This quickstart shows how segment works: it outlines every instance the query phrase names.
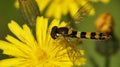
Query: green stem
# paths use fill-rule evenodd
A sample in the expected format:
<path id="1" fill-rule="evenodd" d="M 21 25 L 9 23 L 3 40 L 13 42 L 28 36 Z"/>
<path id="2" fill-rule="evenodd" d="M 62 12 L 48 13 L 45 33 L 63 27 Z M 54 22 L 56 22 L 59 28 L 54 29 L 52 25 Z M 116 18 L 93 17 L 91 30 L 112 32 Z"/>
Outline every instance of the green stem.
<path id="1" fill-rule="evenodd" d="M 106 55 L 105 67 L 110 67 L 110 56 Z"/>

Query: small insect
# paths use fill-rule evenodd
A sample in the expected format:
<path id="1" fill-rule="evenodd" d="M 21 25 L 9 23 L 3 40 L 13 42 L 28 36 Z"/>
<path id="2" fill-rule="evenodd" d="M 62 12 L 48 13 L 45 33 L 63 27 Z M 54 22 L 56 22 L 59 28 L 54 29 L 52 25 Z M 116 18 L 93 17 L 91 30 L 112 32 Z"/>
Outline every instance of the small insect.
<path id="1" fill-rule="evenodd" d="M 106 35 L 102 33 L 96 32 L 83 32 L 72 30 L 70 30 L 70 29 L 66 27 L 62 27 L 58 28 L 59 27 L 55 26 L 52 28 L 51 35 L 51 37 L 54 39 L 56 39 L 60 36 L 68 37 L 75 38 L 82 38 L 89 39 L 102 40 L 107 40 L 111 38 L 111 36 L 110 35 Z"/>
<path id="2" fill-rule="evenodd" d="M 67 25 L 64 27 L 60 27 L 54 26 L 52 29 L 50 34 L 53 39 L 57 40 L 61 43 L 63 43 L 59 46 L 63 45 L 61 46 L 64 47 L 68 50 L 67 51 L 69 58 L 73 63 L 75 65 L 79 64 L 80 59 L 79 61 L 80 57 L 81 59 L 81 54 L 80 50 L 77 49 L 78 45 L 79 45 L 83 42 L 82 41 L 81 39 L 83 38 L 88 39 L 103 40 L 107 40 L 111 38 L 111 37 L 110 35 L 106 35 L 102 33 L 96 32 L 83 32 L 72 30 L 70 29 L 72 28 L 68 28 L 72 25 L 78 23 L 78 21 L 80 21 L 85 17 L 88 15 L 92 8 L 89 2 L 88 2 L 82 6 L 81 7 L 77 12 L 74 17 L 74 19 L 69 22 L 68 25 Z M 76 39 L 72 41 L 71 39 L 75 39 L 74 38 Z"/>

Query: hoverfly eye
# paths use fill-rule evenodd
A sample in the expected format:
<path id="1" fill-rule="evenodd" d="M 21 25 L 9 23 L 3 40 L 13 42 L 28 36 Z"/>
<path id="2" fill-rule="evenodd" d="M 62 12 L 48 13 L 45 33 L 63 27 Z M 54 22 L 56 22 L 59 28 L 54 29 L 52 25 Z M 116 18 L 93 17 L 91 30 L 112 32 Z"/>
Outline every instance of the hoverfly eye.
<path id="1" fill-rule="evenodd" d="M 57 30 L 58 30 L 57 26 L 54 26 L 51 31 L 51 34 L 50 34 L 53 39 L 56 39 L 57 37 L 57 32 L 58 34 Z"/>

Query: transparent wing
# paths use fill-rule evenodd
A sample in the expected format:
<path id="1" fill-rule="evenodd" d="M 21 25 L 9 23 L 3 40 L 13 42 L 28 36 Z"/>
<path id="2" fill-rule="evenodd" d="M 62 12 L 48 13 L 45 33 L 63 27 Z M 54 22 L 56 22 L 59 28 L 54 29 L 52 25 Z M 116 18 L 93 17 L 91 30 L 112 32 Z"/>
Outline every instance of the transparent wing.
<path id="1" fill-rule="evenodd" d="M 87 2 L 79 8 L 79 9 L 73 17 L 73 19 L 75 22 L 76 23 L 76 21 L 81 21 L 82 20 L 87 16 L 91 13 L 90 12 L 93 8 L 91 4 L 91 2 L 87 1 L 89 2 Z M 78 23 L 80 22 L 77 22 Z"/>
<path id="2" fill-rule="evenodd" d="M 83 42 L 79 39 L 75 40 L 68 40 L 71 38 L 67 37 L 69 38 L 64 37 L 66 38 L 64 39 L 65 41 L 67 51 L 69 58 L 73 63 L 74 65 L 78 65 L 80 63 L 80 59 L 82 54 L 81 54 L 80 50 L 77 49 L 77 46 L 81 44 Z"/>
<path id="3" fill-rule="evenodd" d="M 68 53 L 68 55 L 70 59 L 73 63 L 75 65 L 79 65 L 81 56 L 81 52 L 78 50 L 68 47 L 67 49 Z"/>
<path id="4" fill-rule="evenodd" d="M 83 19 L 91 13 L 89 12 L 93 9 L 92 4 L 89 0 L 88 2 L 87 2 L 83 5 L 81 5 L 81 7 L 79 9 L 70 21 L 67 26 L 71 26 L 79 23 L 82 22 Z"/>

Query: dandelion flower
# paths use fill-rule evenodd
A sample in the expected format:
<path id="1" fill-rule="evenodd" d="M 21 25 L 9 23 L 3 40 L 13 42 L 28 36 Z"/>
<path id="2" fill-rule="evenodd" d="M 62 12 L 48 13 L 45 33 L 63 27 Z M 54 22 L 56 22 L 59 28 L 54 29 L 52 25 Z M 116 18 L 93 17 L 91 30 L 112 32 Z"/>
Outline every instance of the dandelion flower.
<path id="1" fill-rule="evenodd" d="M 67 15 L 68 14 L 69 14 L 73 17 L 75 14 L 79 9 L 79 8 L 87 2 L 89 1 L 87 0 L 36 0 L 38 4 L 40 11 L 40 12 L 44 13 L 42 12 L 46 9 L 46 11 L 45 16 L 49 17 L 53 17 L 59 19 L 63 16 Z M 94 9 L 92 11 L 94 14 Z M 91 4 L 90 6 L 92 6 Z M 47 7 L 47 9 L 45 8 Z"/>
<path id="2" fill-rule="evenodd" d="M 10 36 L 12 35 L 7 35 L 6 40 L 8 41 L 0 40 L 0 49 L 4 50 L 3 51 L 3 55 L 4 54 L 10 55 L 15 57 L 11 58 L 9 58 L 1 60 L 0 61 L 0 67 L 71 67 L 73 64 L 69 59 L 67 52 L 67 50 L 60 47 L 58 47 L 59 43 L 52 39 L 49 32 L 50 32 L 49 30 L 54 26 L 64 26 L 65 24 L 63 21 L 60 25 L 59 20 L 53 20 L 49 26 L 48 28 L 48 19 L 46 18 L 41 17 L 37 17 L 36 22 L 36 39 L 33 35 L 29 27 L 25 24 L 24 23 L 23 27 L 20 27 L 16 22 L 12 20 L 11 23 L 8 24 L 8 26 L 10 30 L 16 37 Z M 85 64 L 85 58 L 81 58 L 80 61 L 81 59 L 81 64 Z"/>
<path id="3" fill-rule="evenodd" d="M 110 0 L 35 0 L 37 3 L 41 14 L 46 16 L 47 17 L 53 17 L 59 19 L 63 18 L 62 17 L 62 16 L 66 16 L 66 15 L 70 14 L 71 17 L 73 17 L 77 11 L 78 11 L 80 7 L 84 5 L 85 3 L 89 1 L 89 2 L 96 3 L 100 2 L 105 3 L 109 3 Z M 18 0 L 16 0 L 15 4 L 14 4 L 16 8 L 19 8 L 19 5 Z M 89 16 L 90 15 L 94 15 L 95 13 L 94 7 L 90 12 Z M 89 7 L 93 6 L 91 5 L 89 6 L 87 7 Z"/>

